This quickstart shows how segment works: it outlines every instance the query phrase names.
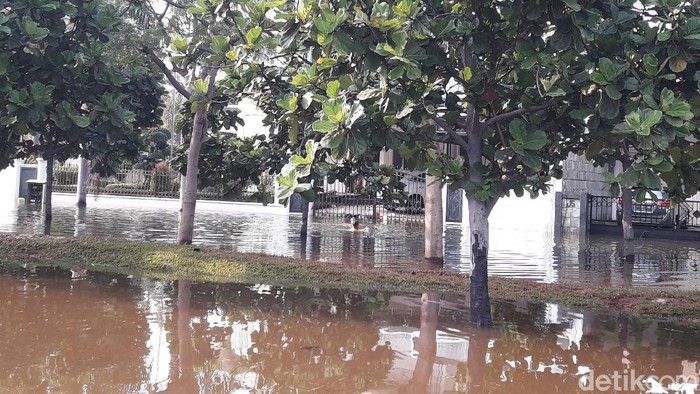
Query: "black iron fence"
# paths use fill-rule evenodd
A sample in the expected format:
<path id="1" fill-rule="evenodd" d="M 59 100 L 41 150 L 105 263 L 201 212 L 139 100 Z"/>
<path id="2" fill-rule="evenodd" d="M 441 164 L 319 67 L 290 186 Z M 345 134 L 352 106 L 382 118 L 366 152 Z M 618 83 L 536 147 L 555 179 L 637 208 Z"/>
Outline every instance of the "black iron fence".
<path id="1" fill-rule="evenodd" d="M 654 227 L 677 228 L 683 229 L 690 228 L 700 228 L 700 201 L 686 201 L 676 204 L 663 200 L 647 199 L 641 202 L 633 201 L 632 212 L 632 223 L 636 225 Z M 591 224 L 621 224 L 622 218 L 622 198 L 605 196 L 588 196 L 588 211 Z"/>
<path id="2" fill-rule="evenodd" d="M 106 178 L 91 174 L 88 179 L 87 192 L 93 194 L 170 198 L 179 198 L 180 184 L 180 173 L 168 167 L 140 168 L 129 166 L 123 166 L 116 171 L 115 175 Z M 273 201 L 274 182 L 272 177 L 266 177 L 261 185 L 243 185 L 232 192 L 226 192 L 223 186 L 206 187 L 198 191 L 198 198 L 204 200 L 239 201 L 260 202 L 264 198 L 269 202 Z M 77 189 L 78 177 L 78 165 L 61 165 L 54 168 L 53 191 L 58 192 L 76 193 Z"/>
<path id="3" fill-rule="evenodd" d="M 313 214 L 317 217 L 335 218 L 348 222 L 353 216 L 363 221 L 375 223 L 379 221 L 391 222 L 402 221 L 424 222 L 425 196 L 425 174 L 400 170 L 396 172 L 401 176 L 401 182 L 405 185 L 404 190 L 407 198 L 400 200 L 389 199 L 379 194 L 366 193 L 363 188 L 363 180 L 359 179 L 351 183 L 336 182 L 323 184 L 323 192 L 318 194 L 317 200 L 313 205 Z"/>

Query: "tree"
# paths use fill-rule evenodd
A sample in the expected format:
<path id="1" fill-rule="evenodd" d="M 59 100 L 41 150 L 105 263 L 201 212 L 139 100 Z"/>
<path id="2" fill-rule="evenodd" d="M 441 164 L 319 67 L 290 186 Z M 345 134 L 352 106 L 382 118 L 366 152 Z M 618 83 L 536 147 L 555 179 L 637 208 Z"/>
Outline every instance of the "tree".
<path id="1" fill-rule="evenodd" d="M 273 1 L 247 1 L 231 2 L 227 1 L 182 3 L 167 1 L 168 5 L 179 11 L 178 17 L 182 17 L 182 11 L 186 10 L 192 22 L 188 31 L 173 36 L 170 48 L 172 68 L 168 67 L 152 48 L 145 45 L 141 48 L 163 72 L 175 90 L 188 100 L 192 118 L 184 120 L 192 125 L 190 137 L 187 147 L 187 163 L 179 168 L 184 171 L 184 191 L 181 197 L 180 222 L 178 232 L 178 244 L 190 244 L 192 240 L 197 193 L 200 153 L 208 131 L 216 131 L 220 128 L 235 127 L 240 120 L 229 107 L 242 98 L 243 91 L 254 75 L 256 56 L 244 59 L 238 53 L 244 50 L 252 54 L 262 51 L 270 31 L 263 33 L 264 28 L 269 28 L 276 23 L 267 15 L 269 9 L 282 3 Z M 189 85 L 183 84 L 176 76 L 176 72 L 190 79 Z M 227 76 L 226 83 L 220 77 L 223 73 Z M 166 13 L 162 13 L 158 18 L 162 22 Z"/>
<path id="2" fill-rule="evenodd" d="M 488 1 L 461 3 L 404 0 L 392 2 L 369 3 L 361 1 L 327 3 L 322 5 L 304 1 L 289 5 L 278 17 L 287 22 L 280 36 L 278 52 L 286 54 L 284 60 L 270 66 L 263 78 L 291 89 L 270 93 L 285 111 L 279 127 L 288 127 L 290 139 L 303 138 L 312 142 L 290 161 L 279 181 L 288 193 L 311 188 L 298 177 L 334 163 L 364 159 L 383 147 L 397 150 L 413 169 L 424 170 L 467 191 L 472 249 L 471 322 L 482 325 L 492 325 L 488 288 L 487 263 L 489 239 L 488 216 L 498 200 L 512 192 L 520 196 L 526 191 L 534 197 L 548 190 L 548 181 L 561 173 L 560 163 L 569 151 L 579 146 L 580 139 L 573 138 L 582 132 L 571 118 L 564 116 L 569 105 L 579 100 L 573 76 L 584 70 L 579 62 L 583 48 L 571 45 L 582 41 L 570 28 L 562 38 L 573 8 L 565 2 L 516 3 Z M 458 146 L 459 154 L 447 155 L 442 144 Z"/>
<path id="3" fill-rule="evenodd" d="M 94 159 L 96 164 L 94 170 L 106 175 L 122 157 L 137 154 L 139 127 L 153 124 L 158 118 L 160 88 L 152 77 L 140 68 L 116 67 L 105 45 L 118 28 L 119 22 L 112 8 L 100 6 L 96 1 L 46 1 L 39 2 L 16 2 L 0 1 L 3 11 L 0 15 L 0 100 L 4 104 L 0 109 L 0 136 L 11 146 L 0 164 L 7 165 L 10 159 L 41 155 L 47 162 L 46 218 L 51 219 L 51 189 L 54 161 L 81 156 Z"/>
<path id="4" fill-rule="evenodd" d="M 623 172 L 617 175 L 608 174 L 612 195 L 616 197 L 622 192 L 624 240 L 629 241 L 635 239 L 632 223 L 632 194 L 638 200 L 644 200 L 648 192 L 664 189 L 672 200 L 679 202 L 698 193 L 700 185 L 700 133 L 698 118 L 700 111 L 700 9 L 697 2 L 681 2 L 623 1 L 619 2 L 596 2 L 586 5 L 586 10 L 572 15 L 572 28 L 578 30 L 587 50 L 589 75 L 581 75 L 582 99 L 580 107 L 570 113 L 571 117 L 580 121 L 589 132 L 584 135 L 586 148 L 585 156 L 599 166 L 618 161 L 622 163 Z M 634 249 L 627 246 L 625 254 L 630 256 Z"/>

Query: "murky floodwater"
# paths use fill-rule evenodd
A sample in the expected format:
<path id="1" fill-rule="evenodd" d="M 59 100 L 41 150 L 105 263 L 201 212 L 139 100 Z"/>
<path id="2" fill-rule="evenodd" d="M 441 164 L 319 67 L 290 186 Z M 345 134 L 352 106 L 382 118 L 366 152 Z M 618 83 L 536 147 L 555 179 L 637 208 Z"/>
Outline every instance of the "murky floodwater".
<path id="1" fill-rule="evenodd" d="M 679 374 L 697 380 L 700 345 L 699 334 L 671 324 L 574 312 L 548 305 L 495 305 L 496 327 L 484 331 L 465 324 L 468 313 L 462 299 L 429 293 L 418 295 L 243 285 L 160 281 L 92 273 L 1 266 L 0 277 L 0 393 L 127 393 L 150 392 L 189 393 L 284 393 L 291 392 L 314 393 L 446 393 L 463 392 L 574 393 L 593 385 L 586 379 L 617 375 L 619 387 L 643 393 L 648 386 L 634 386 L 636 378 L 655 374 L 667 388 Z"/>
<path id="2" fill-rule="evenodd" d="M 588 245 L 581 247 L 577 237 L 554 239 L 547 205 L 539 201 L 533 202 L 544 206 L 536 209 L 506 203 L 491 218 L 490 274 L 549 282 L 563 281 L 590 282 L 614 285 L 669 285 L 695 289 L 700 288 L 700 245 L 666 240 L 644 240 L 637 243 L 635 265 L 624 264 L 619 257 L 622 249 L 620 239 L 592 236 Z M 299 236 L 300 217 L 295 215 L 262 213 L 238 207 L 238 211 L 199 210 L 196 215 L 195 243 L 250 252 L 320 260 L 330 263 L 370 267 L 410 267 L 423 268 L 424 229 L 421 223 L 380 223 L 373 227 L 373 236 L 351 231 L 349 225 L 330 220 L 314 218 L 311 224 L 309 237 L 303 241 Z M 67 236 L 86 236 L 174 243 L 177 230 L 177 210 L 154 205 L 144 207 L 142 201 L 117 200 L 89 201 L 88 209 L 80 210 L 72 204 L 72 198 L 58 198 L 54 206 L 54 217 L 51 227 L 51 234 Z M 470 271 L 468 228 L 462 225 L 447 225 L 445 232 L 445 269 L 462 272 Z M 39 210 L 31 206 L 0 207 L 0 231 L 43 234 L 44 228 Z"/>

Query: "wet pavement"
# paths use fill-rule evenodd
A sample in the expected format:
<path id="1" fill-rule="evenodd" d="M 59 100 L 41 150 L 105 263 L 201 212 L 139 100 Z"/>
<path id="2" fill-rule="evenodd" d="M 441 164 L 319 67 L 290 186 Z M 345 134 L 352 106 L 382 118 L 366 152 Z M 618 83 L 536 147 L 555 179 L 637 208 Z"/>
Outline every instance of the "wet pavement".
<path id="1" fill-rule="evenodd" d="M 622 248 L 620 239 L 593 236 L 583 248 L 576 237 L 558 237 L 553 236 L 551 221 L 547 215 L 548 205 L 538 200 L 536 210 L 505 205 L 491 218 L 491 243 L 489 269 L 491 275 L 530 279 L 545 282 L 571 281 L 612 285 L 671 286 L 693 289 L 700 288 L 700 244 L 663 240 L 644 240 L 637 242 L 635 265 L 626 264 L 619 258 Z M 417 221 L 370 224 L 372 235 L 351 230 L 350 226 L 341 221 L 322 218 L 312 218 L 308 238 L 299 238 L 301 219 L 296 215 L 266 213 L 249 207 L 239 207 L 232 210 L 198 210 L 196 217 L 194 243 L 249 252 L 313 259 L 330 263 L 370 267 L 427 268 L 423 260 L 423 225 Z M 88 208 L 81 210 L 72 205 L 71 198 L 58 198 L 54 206 L 54 218 L 51 224 L 51 234 L 76 237 L 91 236 L 106 238 L 159 242 L 175 242 L 177 229 L 177 210 L 159 207 L 156 203 L 144 207 L 141 201 L 116 200 L 89 201 Z M 461 272 L 470 271 L 468 228 L 459 224 L 447 224 L 445 232 L 445 269 Z M 0 231 L 37 234 L 45 232 L 40 210 L 30 205 L 23 205 L 18 208 L 0 207 Z"/>
<path id="2" fill-rule="evenodd" d="M 164 281 L 94 273 L 4 265 L 0 269 L 0 393 L 138 393 L 157 392 L 180 393 L 355 393 L 480 393 L 484 392 L 567 393 L 591 391 L 644 392 L 658 383 L 677 390 L 684 381 L 697 381 L 700 344 L 698 332 L 668 323 L 572 311 L 554 305 L 502 304 L 494 305 L 495 328 L 479 329 L 466 324 L 468 313 L 463 297 L 426 293 L 422 295 L 227 284 Z M 645 380 L 652 374 L 656 380 Z"/>

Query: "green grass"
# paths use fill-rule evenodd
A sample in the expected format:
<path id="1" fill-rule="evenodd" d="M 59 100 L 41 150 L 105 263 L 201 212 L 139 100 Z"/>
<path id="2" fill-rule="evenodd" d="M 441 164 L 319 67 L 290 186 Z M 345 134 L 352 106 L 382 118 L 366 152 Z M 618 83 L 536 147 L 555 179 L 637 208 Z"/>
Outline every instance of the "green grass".
<path id="1" fill-rule="evenodd" d="M 303 260 L 255 254 L 244 254 L 226 250 L 154 243 L 49 237 L 23 237 L 8 234 L 0 236 L 0 263 L 28 263 L 39 265 L 127 274 L 168 279 L 182 279 L 245 283 L 263 283 L 271 285 L 358 289 L 418 293 L 428 290 L 450 293 L 468 294 L 469 278 L 465 275 L 432 270 L 420 271 L 348 267 L 341 264 L 312 262 Z M 599 309 L 667 320 L 681 320 L 685 323 L 700 323 L 700 292 L 670 289 L 632 288 L 574 284 L 546 284 L 523 280 L 500 278 L 491 278 L 489 283 L 491 296 L 494 301 L 512 301 L 547 302 L 588 309 Z"/>

